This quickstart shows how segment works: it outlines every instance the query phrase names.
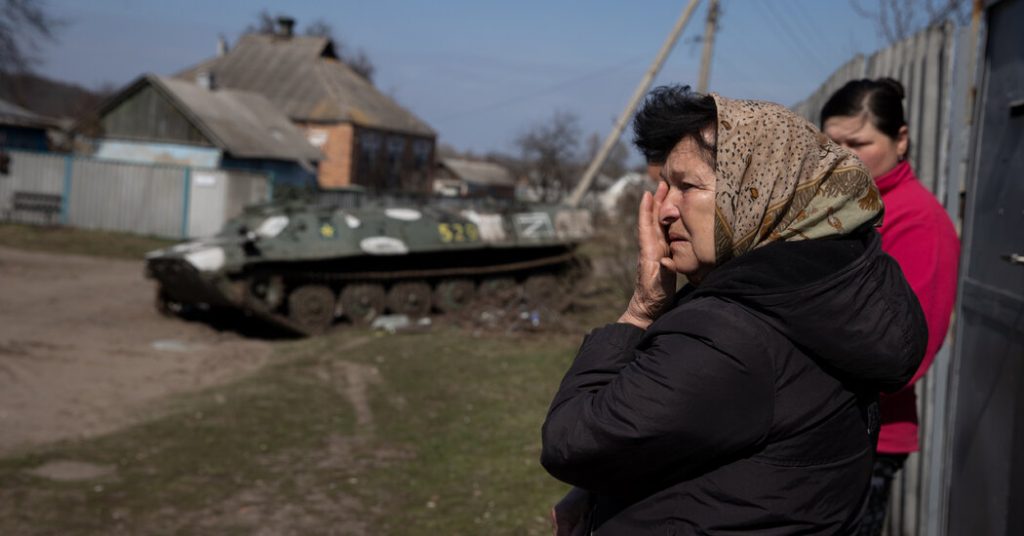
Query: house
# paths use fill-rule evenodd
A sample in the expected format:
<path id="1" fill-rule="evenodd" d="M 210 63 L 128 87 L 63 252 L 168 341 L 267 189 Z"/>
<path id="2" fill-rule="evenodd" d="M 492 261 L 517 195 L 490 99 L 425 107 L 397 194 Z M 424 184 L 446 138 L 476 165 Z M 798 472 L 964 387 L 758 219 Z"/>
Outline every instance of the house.
<path id="1" fill-rule="evenodd" d="M 441 195 L 456 197 L 486 197 L 511 199 L 515 197 L 516 184 L 513 176 L 507 168 L 496 163 L 455 158 L 443 158 L 438 161 L 434 177 L 433 186 L 434 193 Z"/>
<path id="2" fill-rule="evenodd" d="M 303 129 L 311 143 L 323 152 L 318 171 L 319 187 L 326 189 L 357 185 L 372 191 L 430 192 L 436 134 L 430 126 L 377 89 L 338 58 L 332 40 L 322 37 L 293 35 L 294 20 L 281 18 L 276 34 L 245 34 L 233 48 L 175 75 L 178 79 L 192 81 L 211 79 L 220 87 L 259 93 L 276 105 L 293 123 Z"/>
<path id="3" fill-rule="evenodd" d="M 47 130 L 58 128 L 57 122 L 34 113 L 8 101 L 0 99 L 0 149 L 17 149 L 39 151 L 47 151 L 49 146 Z"/>
<path id="4" fill-rule="evenodd" d="M 321 157 L 320 151 L 308 143 L 304 134 L 266 98 L 256 93 L 200 85 L 177 79 L 150 75 L 142 76 L 103 104 L 98 113 L 100 136 L 96 141 L 94 158 L 155 164 L 161 163 L 199 167 L 258 171 L 270 174 L 275 184 L 312 187 L 315 183 L 315 165 Z"/>
<path id="5" fill-rule="evenodd" d="M 652 191 L 658 184 L 652 180 L 648 174 L 635 172 L 627 172 L 608 186 L 599 190 L 595 194 L 596 205 L 607 215 L 613 217 L 620 215 L 622 210 L 635 211 L 635 206 L 644 191 Z M 627 202 L 628 206 L 622 206 Z"/>

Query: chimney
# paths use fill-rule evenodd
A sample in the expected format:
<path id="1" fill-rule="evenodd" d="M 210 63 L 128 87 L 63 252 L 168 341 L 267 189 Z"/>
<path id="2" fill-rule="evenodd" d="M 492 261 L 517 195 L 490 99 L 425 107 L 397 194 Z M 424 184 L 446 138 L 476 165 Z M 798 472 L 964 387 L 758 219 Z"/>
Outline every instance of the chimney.
<path id="1" fill-rule="evenodd" d="M 221 57 L 225 56 L 228 50 L 228 46 L 226 40 L 223 35 L 219 35 L 217 42 L 217 56 Z"/>
<path id="2" fill-rule="evenodd" d="M 196 83 L 201 87 L 207 90 L 215 90 L 215 82 L 214 73 L 210 71 L 201 71 L 196 74 Z"/>
<path id="3" fill-rule="evenodd" d="M 293 30 L 295 23 L 295 19 L 290 17 L 281 16 L 276 19 L 277 25 L 277 37 L 289 38 L 293 36 Z"/>

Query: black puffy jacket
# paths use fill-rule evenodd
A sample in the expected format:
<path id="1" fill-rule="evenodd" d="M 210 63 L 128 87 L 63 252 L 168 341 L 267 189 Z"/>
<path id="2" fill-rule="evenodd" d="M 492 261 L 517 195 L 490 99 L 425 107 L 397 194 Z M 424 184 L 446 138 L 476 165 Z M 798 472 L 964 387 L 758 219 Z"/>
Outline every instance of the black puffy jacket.
<path id="1" fill-rule="evenodd" d="M 866 502 L 877 431 L 877 392 L 896 390 L 910 380 L 925 351 L 927 329 L 921 309 L 896 262 L 881 251 L 876 231 L 850 237 L 769 244 L 715 269 L 698 288 L 683 288 L 673 308 L 644 331 L 628 324 L 612 324 L 588 334 L 554 399 L 543 427 L 542 465 L 556 478 L 592 492 L 596 502 L 588 524 L 597 535 L 746 534 L 853 534 Z"/>

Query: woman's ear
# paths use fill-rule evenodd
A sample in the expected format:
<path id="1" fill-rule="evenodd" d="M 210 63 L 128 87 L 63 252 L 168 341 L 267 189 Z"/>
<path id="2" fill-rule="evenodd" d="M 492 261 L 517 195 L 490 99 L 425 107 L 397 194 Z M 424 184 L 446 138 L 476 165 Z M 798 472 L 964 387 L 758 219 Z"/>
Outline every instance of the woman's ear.
<path id="1" fill-rule="evenodd" d="M 904 125 L 898 130 L 896 141 L 896 149 L 900 162 L 906 158 L 909 144 L 908 126 Z"/>

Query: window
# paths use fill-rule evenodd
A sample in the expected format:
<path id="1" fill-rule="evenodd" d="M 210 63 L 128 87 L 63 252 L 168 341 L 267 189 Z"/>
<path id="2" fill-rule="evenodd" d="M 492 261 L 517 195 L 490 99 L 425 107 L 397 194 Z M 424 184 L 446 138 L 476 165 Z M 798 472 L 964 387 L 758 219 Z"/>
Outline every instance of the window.
<path id="1" fill-rule="evenodd" d="M 378 156 L 381 146 L 381 137 L 378 133 L 367 131 L 363 131 L 358 134 L 359 147 L 358 175 L 363 180 L 356 182 L 372 183 L 372 178 L 375 174 Z"/>
<path id="2" fill-rule="evenodd" d="M 413 164 L 414 170 L 418 172 L 425 171 L 429 163 L 431 153 L 432 145 L 431 141 L 422 139 L 418 139 L 412 142 Z"/>
<path id="3" fill-rule="evenodd" d="M 401 189 L 402 164 L 406 143 L 405 138 L 398 136 L 390 136 L 387 141 L 387 160 L 388 168 L 387 172 L 386 187 L 392 191 Z"/>

